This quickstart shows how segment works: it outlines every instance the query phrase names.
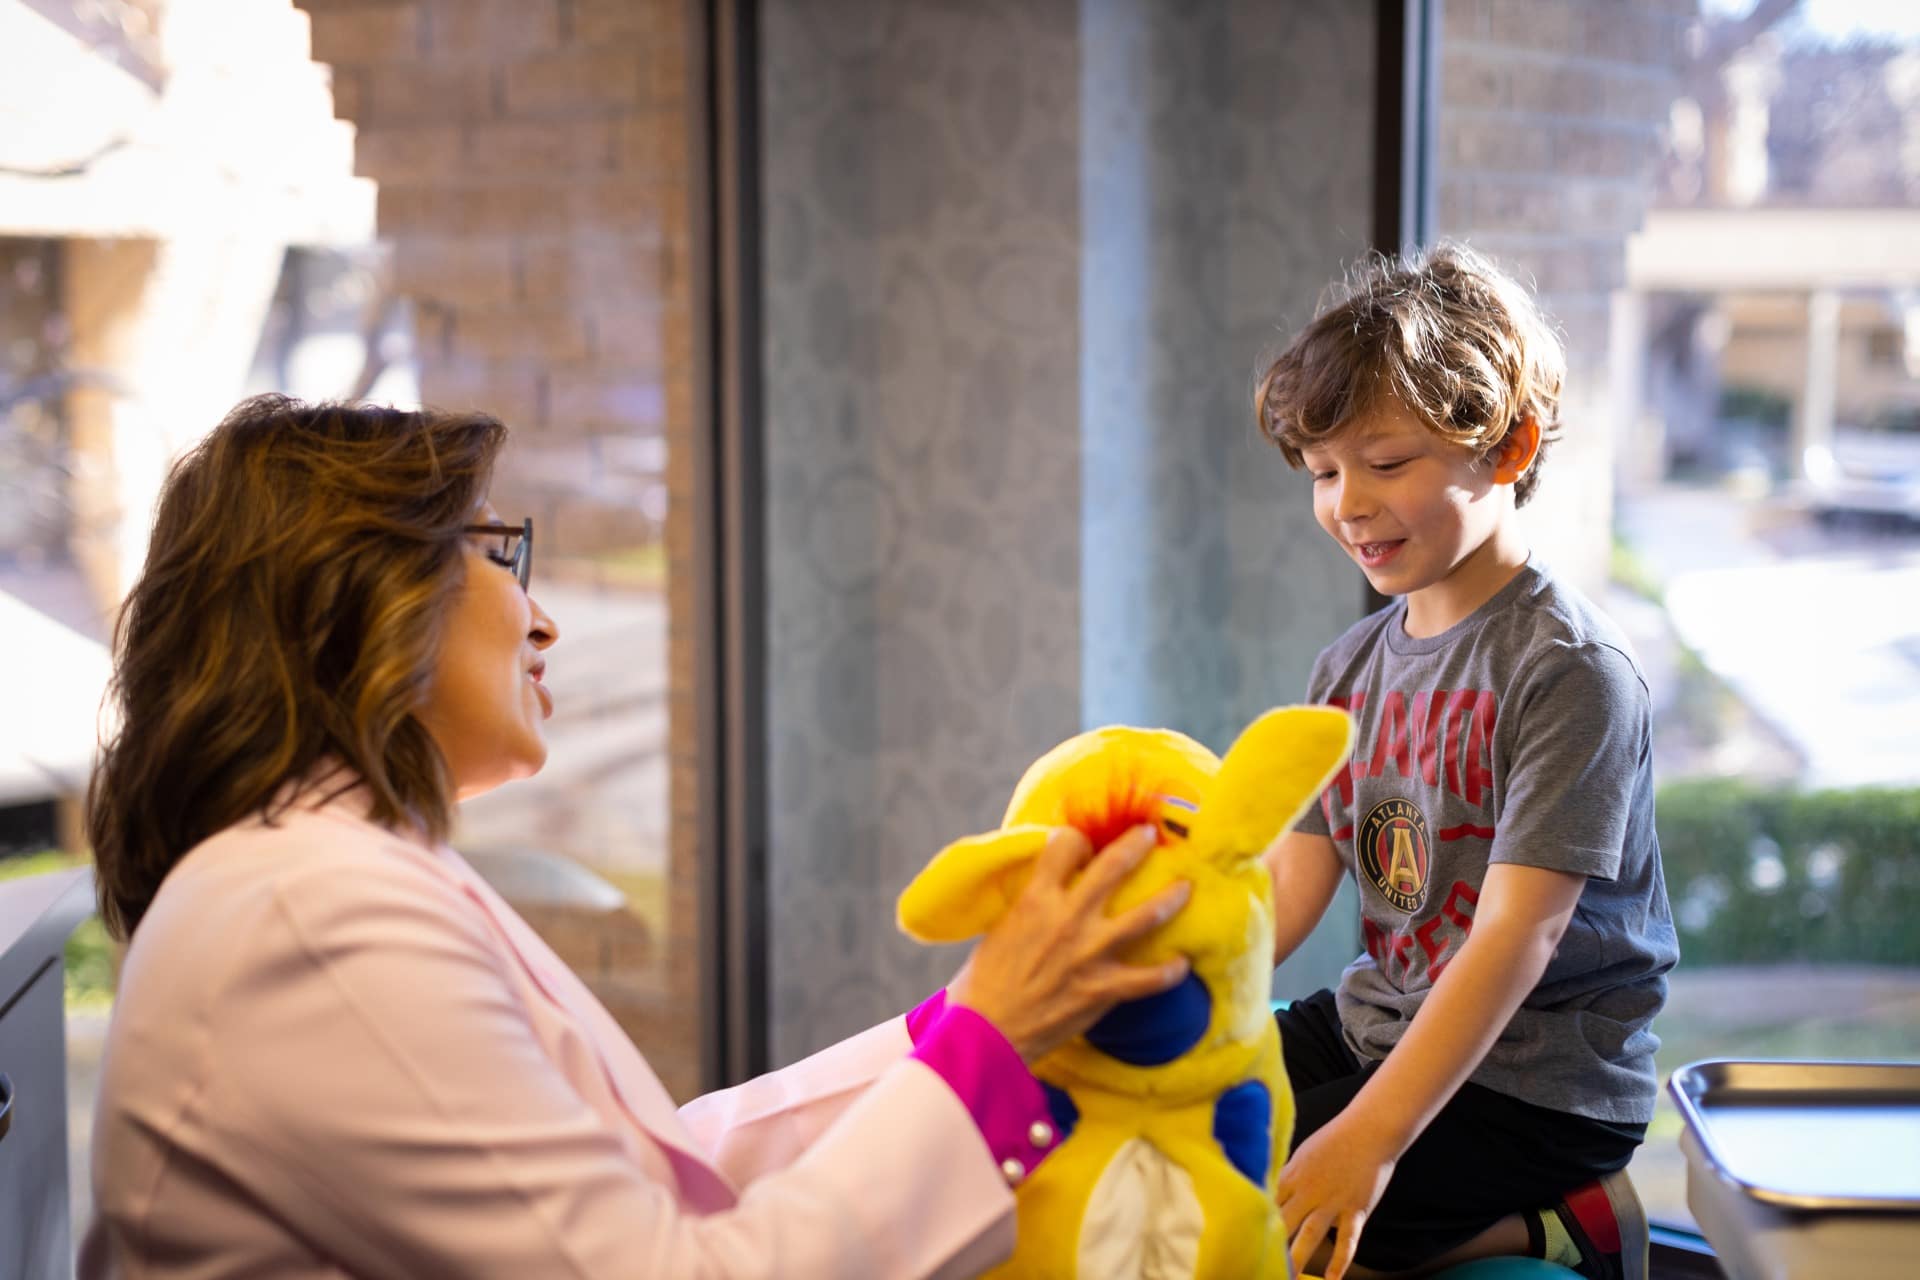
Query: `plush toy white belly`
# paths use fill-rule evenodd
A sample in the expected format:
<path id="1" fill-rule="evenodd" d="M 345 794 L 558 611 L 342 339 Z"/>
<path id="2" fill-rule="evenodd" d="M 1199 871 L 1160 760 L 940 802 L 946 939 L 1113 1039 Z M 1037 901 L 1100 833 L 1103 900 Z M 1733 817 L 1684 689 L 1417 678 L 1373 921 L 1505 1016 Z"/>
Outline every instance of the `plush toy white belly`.
<path id="1" fill-rule="evenodd" d="M 1151 1280 L 1191 1280 L 1197 1273 L 1205 1216 L 1191 1176 L 1186 1169 L 1140 1138 L 1132 1138 L 1122 1145 L 1092 1189 L 1081 1228 L 1077 1258 L 1079 1275 Z"/>

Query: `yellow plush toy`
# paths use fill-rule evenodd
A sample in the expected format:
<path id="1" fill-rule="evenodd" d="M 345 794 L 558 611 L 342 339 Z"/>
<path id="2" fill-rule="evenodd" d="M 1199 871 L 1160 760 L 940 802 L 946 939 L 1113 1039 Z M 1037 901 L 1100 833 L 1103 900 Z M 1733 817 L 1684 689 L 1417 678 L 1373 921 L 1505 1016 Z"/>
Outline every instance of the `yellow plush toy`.
<path id="1" fill-rule="evenodd" d="M 1141 822 L 1157 824 L 1161 843 L 1115 894 L 1109 909 L 1118 914 L 1183 878 L 1193 885 L 1186 908 L 1128 957 L 1141 963 L 1188 955 L 1191 975 L 1167 993 L 1117 1007 L 1084 1035 L 1048 1055 L 1035 1067 L 1064 1140 L 1017 1190 L 1018 1240 L 1013 1259 L 992 1274 L 1010 1280 L 1191 1280 L 1288 1276 L 1285 1231 L 1274 1202 L 1275 1183 L 1292 1130 L 1293 1106 L 1269 1003 L 1273 944 L 1272 881 L 1258 855 L 1316 799 L 1349 754 L 1353 729 L 1345 712 L 1321 706 L 1269 710 L 1244 731 L 1222 760 L 1184 734 L 1115 726 L 1086 732 L 1056 747 L 1031 766 L 1016 788 L 1000 829 L 951 844 L 906 888 L 897 907 L 902 929 L 927 942 L 962 941 L 990 928 L 1019 894 L 1052 828 L 1073 825 L 1098 848 Z"/>

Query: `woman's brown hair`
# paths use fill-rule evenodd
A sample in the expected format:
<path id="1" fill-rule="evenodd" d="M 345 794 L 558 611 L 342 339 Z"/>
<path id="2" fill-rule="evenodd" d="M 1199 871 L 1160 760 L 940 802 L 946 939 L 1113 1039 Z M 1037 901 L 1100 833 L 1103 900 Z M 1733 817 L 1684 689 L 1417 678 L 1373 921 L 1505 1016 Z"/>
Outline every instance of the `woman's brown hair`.
<path id="1" fill-rule="evenodd" d="M 1302 451 L 1332 437 L 1384 395 L 1391 396 L 1438 435 L 1485 457 L 1494 452 L 1515 424 L 1529 418 L 1538 424 L 1542 439 L 1533 464 L 1515 483 L 1515 505 L 1524 505 L 1538 485 L 1541 459 L 1560 434 L 1564 354 L 1559 340 L 1527 290 L 1481 255 L 1457 243 L 1442 243 L 1424 254 L 1396 260 L 1377 255 L 1361 263 L 1263 374 L 1254 397 L 1257 423 L 1296 469 L 1303 465 Z"/>
<path id="2" fill-rule="evenodd" d="M 86 821 L 96 863 L 101 914 L 116 937 L 130 937 L 172 867 L 201 840 L 254 814 L 271 820 L 294 800 L 295 784 L 366 787 L 371 820 L 443 839 L 451 822 L 452 791 L 440 752 L 415 714 L 427 689 L 448 598 L 460 582 L 462 529 L 483 500 L 507 429 L 491 417 L 332 403 L 312 405 L 269 394 L 244 401 L 172 469 L 161 495 L 144 570 L 125 602 L 115 630 L 115 672 L 109 696 L 120 714 L 88 792 Z"/>

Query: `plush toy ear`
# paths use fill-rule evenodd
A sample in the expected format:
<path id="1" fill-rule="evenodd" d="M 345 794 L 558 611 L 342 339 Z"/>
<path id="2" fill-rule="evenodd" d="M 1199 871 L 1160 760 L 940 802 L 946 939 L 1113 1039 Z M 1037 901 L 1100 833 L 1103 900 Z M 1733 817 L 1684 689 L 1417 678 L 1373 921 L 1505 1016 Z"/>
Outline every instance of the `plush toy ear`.
<path id="1" fill-rule="evenodd" d="M 1052 831 L 1052 827 L 1031 824 L 1009 827 L 956 841 L 941 851 L 903 891 L 897 905 L 898 926 L 912 938 L 929 943 L 962 941 L 987 931 L 1005 912 L 1025 886 L 1034 864 Z"/>
<path id="2" fill-rule="evenodd" d="M 1338 772 L 1352 747 L 1353 727 L 1347 712 L 1329 706 L 1282 707 L 1265 713 L 1244 730 L 1223 759 L 1220 770 L 1206 792 L 1192 826 L 1189 842 L 1197 854 L 1219 861 L 1258 855 L 1280 834 L 1292 826 Z"/>

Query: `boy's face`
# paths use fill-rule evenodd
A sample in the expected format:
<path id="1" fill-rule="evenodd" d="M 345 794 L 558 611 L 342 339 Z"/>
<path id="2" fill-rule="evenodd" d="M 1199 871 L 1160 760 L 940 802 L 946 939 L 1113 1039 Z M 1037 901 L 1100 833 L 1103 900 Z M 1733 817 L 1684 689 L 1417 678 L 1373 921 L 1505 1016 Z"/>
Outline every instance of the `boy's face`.
<path id="1" fill-rule="evenodd" d="M 1386 596 L 1409 596 L 1409 624 L 1423 622 L 1441 629 L 1461 619 L 1500 588 L 1525 557 L 1513 520 L 1512 483 L 1497 483 L 1495 462 L 1478 460 L 1470 450 L 1439 437 L 1390 396 L 1349 423 L 1327 442 L 1303 451 L 1304 464 L 1313 477 L 1315 518 L 1359 566 L 1375 589 Z"/>

